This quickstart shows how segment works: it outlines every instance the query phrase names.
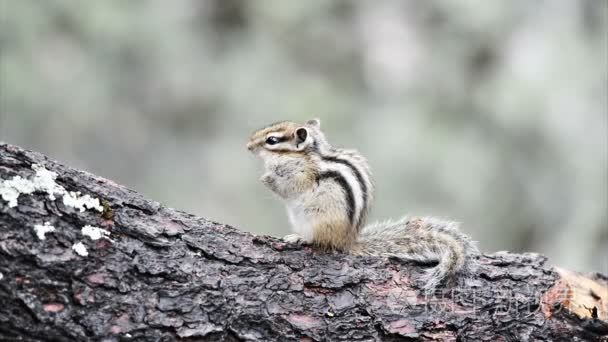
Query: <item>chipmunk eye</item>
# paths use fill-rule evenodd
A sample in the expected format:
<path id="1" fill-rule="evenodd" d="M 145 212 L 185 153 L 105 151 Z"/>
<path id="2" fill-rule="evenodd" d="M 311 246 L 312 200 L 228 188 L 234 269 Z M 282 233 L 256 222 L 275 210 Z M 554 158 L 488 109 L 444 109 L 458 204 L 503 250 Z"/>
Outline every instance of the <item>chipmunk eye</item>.
<path id="1" fill-rule="evenodd" d="M 266 139 L 266 144 L 270 145 L 274 145 L 280 142 L 280 139 L 277 137 L 271 136 Z"/>

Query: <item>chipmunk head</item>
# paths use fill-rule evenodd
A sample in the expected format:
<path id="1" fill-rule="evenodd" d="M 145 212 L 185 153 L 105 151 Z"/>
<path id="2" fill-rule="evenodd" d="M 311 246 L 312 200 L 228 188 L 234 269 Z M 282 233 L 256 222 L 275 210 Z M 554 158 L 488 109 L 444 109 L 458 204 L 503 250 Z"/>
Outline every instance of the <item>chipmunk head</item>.
<path id="1" fill-rule="evenodd" d="M 252 135 L 247 144 L 247 149 L 258 155 L 264 152 L 274 153 L 299 152 L 303 152 L 321 142 L 325 141 L 324 136 L 320 129 L 320 119 L 314 119 L 308 121 L 304 124 L 286 121 L 273 124 L 257 131 Z"/>

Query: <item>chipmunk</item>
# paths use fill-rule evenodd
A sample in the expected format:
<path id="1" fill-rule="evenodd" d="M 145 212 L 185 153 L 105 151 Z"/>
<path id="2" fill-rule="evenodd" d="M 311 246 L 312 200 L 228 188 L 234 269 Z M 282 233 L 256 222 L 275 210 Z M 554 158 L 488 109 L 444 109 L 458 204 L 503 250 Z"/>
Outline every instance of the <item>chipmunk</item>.
<path id="1" fill-rule="evenodd" d="M 289 219 L 295 234 L 287 235 L 284 239 L 289 242 L 305 241 L 326 250 L 334 250 L 359 255 L 370 255 L 390 257 L 426 264 L 438 263 L 423 276 L 424 289 L 431 290 L 458 273 L 468 272 L 471 268 L 471 258 L 479 253 L 475 244 L 470 238 L 458 230 L 458 224 L 433 218 L 408 218 L 365 226 L 366 220 L 373 197 L 374 186 L 367 160 L 355 150 L 336 148 L 329 143 L 320 127 L 320 120 L 314 119 L 302 124 L 286 121 L 272 124 L 255 132 L 247 144 L 247 149 L 263 160 L 265 172 L 260 180 L 285 202 Z"/>

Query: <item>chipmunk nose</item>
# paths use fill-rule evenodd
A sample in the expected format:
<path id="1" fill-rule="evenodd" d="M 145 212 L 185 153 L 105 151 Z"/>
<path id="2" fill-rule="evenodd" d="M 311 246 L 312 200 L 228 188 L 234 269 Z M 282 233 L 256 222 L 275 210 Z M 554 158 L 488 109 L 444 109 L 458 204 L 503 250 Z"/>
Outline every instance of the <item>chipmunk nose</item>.
<path id="1" fill-rule="evenodd" d="M 255 147 L 254 143 L 252 142 L 248 142 L 246 145 L 246 146 L 249 151 L 253 151 Z"/>

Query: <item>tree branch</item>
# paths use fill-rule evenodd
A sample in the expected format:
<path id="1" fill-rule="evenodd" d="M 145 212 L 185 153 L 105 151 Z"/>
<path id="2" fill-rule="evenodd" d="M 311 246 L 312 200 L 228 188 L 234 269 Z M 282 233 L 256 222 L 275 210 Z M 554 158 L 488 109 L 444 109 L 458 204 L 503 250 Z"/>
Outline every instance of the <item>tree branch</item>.
<path id="1" fill-rule="evenodd" d="M 431 296 L 425 296 L 414 284 L 423 271 L 421 267 L 378 258 L 328 254 L 303 246 L 290 245 L 272 237 L 252 235 L 228 226 L 165 207 L 109 180 L 66 167 L 39 154 L 6 144 L 0 144 L 0 195 L 6 198 L 0 202 L 0 340 L 172 340 L 190 338 L 214 341 L 357 340 L 599 340 L 608 334 L 606 277 L 598 274 L 589 276 L 554 269 L 545 264 L 545 258 L 537 254 L 494 253 L 480 256 L 477 274 Z M 89 255 L 74 246 L 81 242 Z"/>

